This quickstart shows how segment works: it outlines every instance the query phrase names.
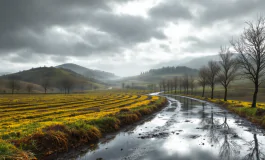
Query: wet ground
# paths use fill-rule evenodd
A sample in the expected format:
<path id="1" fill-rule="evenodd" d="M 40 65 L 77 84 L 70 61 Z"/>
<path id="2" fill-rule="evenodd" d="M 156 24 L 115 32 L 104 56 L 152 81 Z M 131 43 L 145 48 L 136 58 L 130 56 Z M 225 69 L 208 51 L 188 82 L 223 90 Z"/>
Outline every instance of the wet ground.
<path id="1" fill-rule="evenodd" d="M 265 131 L 256 127 L 249 122 L 215 105 L 205 102 L 177 96 L 173 96 L 167 95 L 170 104 L 152 118 L 152 119 L 127 130 L 121 132 L 116 135 L 108 136 L 105 141 L 102 141 L 93 151 L 89 151 L 81 155 L 75 159 L 82 160 L 174 160 L 199 160 L 222 159 L 265 159 Z"/>

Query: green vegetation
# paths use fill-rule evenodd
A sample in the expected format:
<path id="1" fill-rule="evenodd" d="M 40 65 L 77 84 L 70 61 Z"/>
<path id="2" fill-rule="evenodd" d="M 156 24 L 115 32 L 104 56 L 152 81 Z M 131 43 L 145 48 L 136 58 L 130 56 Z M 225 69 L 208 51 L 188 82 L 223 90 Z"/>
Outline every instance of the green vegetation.
<path id="1" fill-rule="evenodd" d="M 146 92 L 124 90 L 126 91 L 110 91 L 92 92 L 88 94 L 61 95 L 63 94 L 31 95 L 22 94 L 18 95 L 10 95 L 0 98 L 0 108 L 6 111 L 1 113 L 0 128 L 0 157 L 3 159 L 28 159 L 43 158 L 57 152 L 63 152 L 81 145 L 95 143 L 104 135 L 111 132 L 117 131 L 122 127 L 136 122 L 140 120 L 145 116 L 155 112 L 162 108 L 167 102 L 166 98 L 155 96 L 142 95 Z"/>

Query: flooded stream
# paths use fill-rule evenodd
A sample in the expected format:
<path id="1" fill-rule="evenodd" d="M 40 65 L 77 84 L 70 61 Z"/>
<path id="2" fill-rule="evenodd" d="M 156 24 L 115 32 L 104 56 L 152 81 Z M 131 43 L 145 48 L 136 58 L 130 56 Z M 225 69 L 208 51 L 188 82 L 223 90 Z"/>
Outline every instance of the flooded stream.
<path id="1" fill-rule="evenodd" d="M 100 143 L 95 150 L 80 155 L 77 159 L 80 160 L 174 160 L 189 160 L 232 159 L 265 159 L 265 134 L 264 130 L 257 128 L 249 122 L 215 105 L 210 103 L 177 96 L 172 96 L 168 95 L 169 104 L 151 119 L 128 130 L 120 132 L 118 134 L 107 137 L 107 140 Z"/>

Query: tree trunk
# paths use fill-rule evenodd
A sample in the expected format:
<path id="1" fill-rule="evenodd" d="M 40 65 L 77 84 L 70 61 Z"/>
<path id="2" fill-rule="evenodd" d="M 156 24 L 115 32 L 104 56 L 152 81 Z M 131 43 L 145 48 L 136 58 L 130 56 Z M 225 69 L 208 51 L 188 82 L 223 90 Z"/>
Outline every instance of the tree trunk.
<path id="1" fill-rule="evenodd" d="M 259 151 L 259 145 L 256 134 L 254 134 L 255 150 L 256 150 L 256 159 L 259 160 L 260 160 Z"/>
<path id="2" fill-rule="evenodd" d="M 203 86 L 202 98 L 203 96 L 204 98 L 205 90 L 205 86 Z"/>
<path id="3" fill-rule="evenodd" d="M 48 89 L 44 88 L 45 90 L 45 95 L 47 91 L 47 90 Z"/>
<path id="4" fill-rule="evenodd" d="M 211 88 L 211 99 L 213 99 L 214 95 L 214 85 L 212 83 Z"/>
<path id="5" fill-rule="evenodd" d="M 255 84 L 255 90 L 253 95 L 252 108 L 255 108 L 256 106 L 257 98 L 258 90 L 258 86 L 259 85 Z"/>
<path id="6" fill-rule="evenodd" d="M 225 86 L 224 101 L 227 101 L 227 86 Z"/>

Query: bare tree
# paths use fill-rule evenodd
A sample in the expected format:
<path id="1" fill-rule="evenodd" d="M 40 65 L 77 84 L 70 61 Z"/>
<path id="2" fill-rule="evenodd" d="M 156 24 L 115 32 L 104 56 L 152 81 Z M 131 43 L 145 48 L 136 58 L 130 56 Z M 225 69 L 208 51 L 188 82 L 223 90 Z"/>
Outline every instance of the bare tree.
<path id="1" fill-rule="evenodd" d="M 251 22 L 246 23 L 248 26 L 244 31 L 238 40 L 232 40 L 231 43 L 236 52 L 239 53 L 238 62 L 243 71 L 244 76 L 250 80 L 254 83 L 255 90 L 254 91 L 252 103 L 252 107 L 255 108 L 256 106 L 257 98 L 259 87 L 264 80 L 265 74 L 265 19 L 264 17 L 260 17 L 255 24 Z"/>
<path id="2" fill-rule="evenodd" d="M 189 80 L 188 84 L 189 82 L 189 86 L 191 90 L 191 93 L 192 95 L 195 87 L 195 80 L 193 76 L 190 76 Z"/>
<path id="3" fill-rule="evenodd" d="M 43 88 L 45 92 L 46 95 L 47 91 L 47 90 L 50 85 L 50 81 L 49 78 L 43 78 L 41 81 L 41 85 Z"/>
<path id="4" fill-rule="evenodd" d="M 163 81 L 159 82 L 159 87 L 161 93 L 162 90 L 163 82 L 161 82 Z"/>
<path id="5" fill-rule="evenodd" d="M 162 80 L 162 84 L 164 92 L 166 91 L 166 80 Z"/>
<path id="6" fill-rule="evenodd" d="M 183 77 L 183 82 L 182 80 L 184 91 L 185 92 L 187 93 L 185 94 L 189 94 L 189 77 L 186 73 Z"/>
<path id="7" fill-rule="evenodd" d="M 177 75 L 176 78 L 175 76 L 173 80 L 174 82 L 174 89 L 175 89 L 174 93 L 176 94 L 178 85 L 178 80 L 179 82 Z"/>
<path id="8" fill-rule="evenodd" d="M 208 72 L 207 67 L 203 66 L 204 67 L 200 68 L 198 78 L 198 83 L 203 89 L 202 93 L 202 97 L 204 97 L 205 91 L 205 87 L 207 84 L 207 74 Z"/>
<path id="9" fill-rule="evenodd" d="M 216 83 L 218 79 L 217 78 L 220 71 L 220 67 L 217 62 L 213 61 L 209 61 L 208 63 L 207 72 L 207 81 L 209 84 L 211 88 L 211 99 L 213 99 L 214 95 L 214 88 Z"/>
<path id="10" fill-rule="evenodd" d="M 66 95 L 67 92 L 69 94 L 71 89 L 74 87 L 75 83 L 74 79 L 73 79 L 69 77 L 65 77 L 64 80 L 63 78 L 61 84 L 64 89 Z"/>
<path id="11" fill-rule="evenodd" d="M 221 46 L 219 54 L 221 61 L 219 61 L 219 62 L 221 69 L 219 76 L 218 74 L 218 79 L 221 84 L 224 88 L 225 89 L 224 96 L 224 101 L 227 101 L 227 93 L 229 84 L 236 79 L 238 67 L 237 63 L 235 58 L 233 58 L 233 54 L 230 51 L 228 47 L 223 47 Z"/>
<path id="12" fill-rule="evenodd" d="M 174 83 L 175 85 L 174 80 L 170 80 L 170 91 L 172 95 L 173 91 L 174 87 L 175 89 L 174 85 Z"/>
<path id="13" fill-rule="evenodd" d="M 15 90 L 19 90 L 20 88 L 20 83 L 18 79 L 20 78 L 14 75 L 12 75 L 8 77 L 9 82 L 8 80 L 8 86 L 11 90 L 11 92 L 13 95 Z"/>
<path id="14" fill-rule="evenodd" d="M 178 80 L 179 88 L 179 92 L 182 93 L 183 81 L 183 77 L 179 77 L 179 82 Z"/>
<path id="15" fill-rule="evenodd" d="M 167 80 L 167 90 L 169 93 L 171 85 L 171 80 Z"/>
<path id="16" fill-rule="evenodd" d="M 31 93 L 34 87 L 32 84 L 28 84 L 26 87 L 27 90 L 29 94 Z"/>

